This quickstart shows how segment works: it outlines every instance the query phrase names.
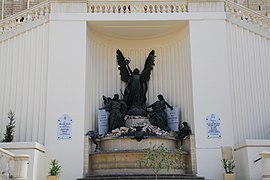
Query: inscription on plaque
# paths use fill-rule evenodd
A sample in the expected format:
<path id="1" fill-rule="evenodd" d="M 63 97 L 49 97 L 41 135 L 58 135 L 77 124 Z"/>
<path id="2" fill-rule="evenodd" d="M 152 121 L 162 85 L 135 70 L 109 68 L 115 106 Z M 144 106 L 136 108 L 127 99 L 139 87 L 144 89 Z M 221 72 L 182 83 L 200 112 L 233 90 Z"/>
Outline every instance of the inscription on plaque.
<path id="1" fill-rule="evenodd" d="M 176 131 L 178 131 L 179 125 L 179 109 L 177 107 L 173 107 L 173 110 L 172 110 L 169 108 L 167 108 L 167 118 L 168 126 L 171 130 Z"/>
<path id="2" fill-rule="evenodd" d="M 221 126 L 221 121 L 219 117 L 215 114 L 209 114 L 211 115 L 207 116 L 206 120 L 207 132 L 207 137 L 210 138 L 221 138 L 221 129 L 220 124 Z"/>
<path id="3" fill-rule="evenodd" d="M 107 113 L 103 108 L 102 110 L 98 110 L 98 124 L 99 128 L 98 128 L 99 130 L 99 134 L 103 134 L 104 135 L 107 133 L 108 129 L 108 117 Z"/>
<path id="4" fill-rule="evenodd" d="M 72 137 L 72 124 L 73 120 L 72 119 L 68 114 L 66 114 L 62 115 L 58 120 L 57 127 L 57 138 L 60 139 L 71 139 Z"/>

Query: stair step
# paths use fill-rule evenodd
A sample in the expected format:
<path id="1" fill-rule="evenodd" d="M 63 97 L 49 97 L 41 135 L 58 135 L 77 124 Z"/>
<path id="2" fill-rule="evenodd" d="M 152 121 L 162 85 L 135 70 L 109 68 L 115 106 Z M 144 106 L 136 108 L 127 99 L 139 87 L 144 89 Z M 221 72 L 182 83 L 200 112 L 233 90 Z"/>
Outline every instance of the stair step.
<path id="1" fill-rule="evenodd" d="M 122 175 L 113 174 L 115 175 L 88 175 L 87 177 L 78 179 L 76 180 L 131 180 L 129 179 L 136 180 L 156 180 L 155 175 L 146 174 L 140 175 L 136 174 Z M 180 180 L 204 180 L 204 178 L 202 177 L 198 177 L 195 175 L 188 175 L 170 174 L 159 174 L 158 177 L 159 180 Z"/>

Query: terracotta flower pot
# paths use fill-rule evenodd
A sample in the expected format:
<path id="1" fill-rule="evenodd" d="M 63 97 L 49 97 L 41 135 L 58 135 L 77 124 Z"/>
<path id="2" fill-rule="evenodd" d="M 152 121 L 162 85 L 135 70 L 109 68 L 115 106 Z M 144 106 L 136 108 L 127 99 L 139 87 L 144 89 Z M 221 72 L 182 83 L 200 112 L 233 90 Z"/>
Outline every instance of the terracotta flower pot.
<path id="1" fill-rule="evenodd" d="M 46 180 L 59 180 L 59 176 L 48 176 L 47 175 Z"/>
<path id="2" fill-rule="evenodd" d="M 226 180 L 236 180 L 236 174 L 234 173 L 224 173 L 223 175 L 223 179 Z"/>

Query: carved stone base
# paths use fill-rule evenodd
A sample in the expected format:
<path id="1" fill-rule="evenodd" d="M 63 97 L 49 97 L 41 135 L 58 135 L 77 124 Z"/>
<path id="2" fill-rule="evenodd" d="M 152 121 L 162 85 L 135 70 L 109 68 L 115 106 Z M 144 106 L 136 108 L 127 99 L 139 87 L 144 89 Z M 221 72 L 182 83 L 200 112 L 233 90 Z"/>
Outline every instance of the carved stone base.
<path id="1" fill-rule="evenodd" d="M 95 175 L 116 174 L 153 174 L 153 170 L 140 166 L 139 159 L 140 161 L 143 157 L 144 152 L 142 150 L 138 150 L 136 151 L 123 151 L 103 152 L 91 154 L 90 155 L 90 161 L 91 165 L 90 170 L 91 174 Z M 182 169 L 177 169 L 169 171 L 166 170 L 168 169 L 163 169 L 158 173 L 173 174 L 184 174 L 186 170 Z M 182 155 L 183 161 L 185 161 L 187 155 Z"/>
<path id="2" fill-rule="evenodd" d="M 154 146 L 158 146 L 162 144 L 170 151 L 174 151 L 177 147 L 177 141 L 175 138 L 171 137 L 154 136 L 154 137 L 151 136 L 138 142 L 130 137 L 108 137 L 102 138 L 99 142 L 101 150 L 100 152 L 96 152 L 90 153 L 89 157 L 90 173 L 92 175 L 120 174 L 153 174 L 152 170 L 147 168 L 140 165 L 139 160 L 143 159 L 144 149 L 151 148 Z M 160 173 L 169 174 L 183 174 L 187 172 L 185 166 L 185 169 L 177 169 L 170 171 L 165 170 L 161 170 Z M 182 157 L 182 162 L 187 165 L 189 156 L 186 152 Z"/>

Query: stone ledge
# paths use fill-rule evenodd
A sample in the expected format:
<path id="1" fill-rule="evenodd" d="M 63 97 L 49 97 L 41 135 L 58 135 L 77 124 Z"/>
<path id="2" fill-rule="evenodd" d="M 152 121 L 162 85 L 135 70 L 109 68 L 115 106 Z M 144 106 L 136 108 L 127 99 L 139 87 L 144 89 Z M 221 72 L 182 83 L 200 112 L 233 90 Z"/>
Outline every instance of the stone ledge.
<path id="1" fill-rule="evenodd" d="M 236 151 L 244 148 L 253 147 L 270 147 L 270 140 L 262 139 L 246 139 L 246 140 L 236 145 L 234 148 Z"/>
<path id="2" fill-rule="evenodd" d="M 176 148 L 177 139 L 176 139 L 172 137 L 155 136 L 151 136 L 147 137 L 146 135 L 146 139 L 143 139 L 140 141 L 139 142 L 134 139 L 130 139 L 133 137 L 106 137 L 104 138 L 99 141 L 101 150 L 104 151 L 124 150 L 140 150 L 153 147 L 155 145 L 159 145 L 164 144 L 165 147 L 169 150 L 177 149 Z"/>
<path id="3" fill-rule="evenodd" d="M 42 145 L 36 142 L 9 142 L 7 143 L 0 143 L 0 148 L 2 148 L 9 151 L 12 150 L 34 150 L 41 151 L 39 152 L 45 153 L 45 147 Z"/>

